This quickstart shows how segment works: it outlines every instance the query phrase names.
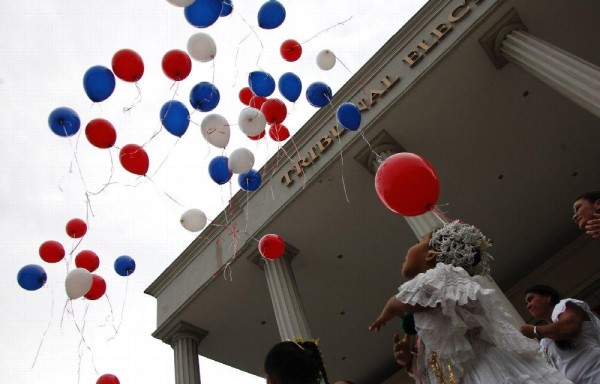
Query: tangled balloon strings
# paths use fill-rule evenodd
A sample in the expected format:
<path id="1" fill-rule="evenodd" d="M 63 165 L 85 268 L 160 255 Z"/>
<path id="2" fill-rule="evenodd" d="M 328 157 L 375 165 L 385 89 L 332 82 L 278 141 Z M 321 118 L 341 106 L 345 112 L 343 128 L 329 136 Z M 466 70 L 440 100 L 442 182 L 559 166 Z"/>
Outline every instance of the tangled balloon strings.
<path id="1" fill-rule="evenodd" d="M 121 313 L 118 325 L 115 328 L 114 321 L 114 314 L 112 308 L 112 304 L 110 307 L 111 313 L 112 316 L 113 314 L 113 328 L 115 332 L 115 334 L 106 341 L 110 341 L 114 339 L 118 334 L 123 320 L 125 307 L 128 295 L 129 279 L 130 274 L 129 273 L 126 277 L 126 282 L 125 293 L 121 309 Z M 108 295 L 107 298 L 108 300 Z M 109 304 L 110 305 L 110 301 Z"/>
<path id="2" fill-rule="evenodd" d="M 50 319 L 46 328 L 42 335 L 41 339 L 36 352 L 34 359 L 32 363 L 31 368 L 32 369 L 34 368 L 42 347 L 44 341 L 47 333 L 52 323 L 53 319 L 54 302 L 55 302 L 54 298 L 54 294 L 52 286 L 50 286 L 51 294 Z"/>
<path id="3" fill-rule="evenodd" d="M 141 89 L 137 81 L 135 83 L 136 90 L 137 88 L 137 93 L 132 103 L 129 107 L 123 107 L 123 111 L 124 113 L 129 112 L 138 104 L 142 101 L 142 98 Z"/>

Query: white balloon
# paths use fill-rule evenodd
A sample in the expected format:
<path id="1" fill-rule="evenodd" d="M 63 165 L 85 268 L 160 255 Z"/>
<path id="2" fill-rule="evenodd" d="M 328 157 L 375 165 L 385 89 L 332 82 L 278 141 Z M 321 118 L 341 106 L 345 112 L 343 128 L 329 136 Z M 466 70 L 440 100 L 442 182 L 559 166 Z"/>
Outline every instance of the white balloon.
<path id="1" fill-rule="evenodd" d="M 329 70 L 333 68 L 336 62 L 336 57 L 333 52 L 327 49 L 326 50 L 322 50 L 317 56 L 316 61 L 320 69 L 325 70 Z"/>
<path id="2" fill-rule="evenodd" d="M 201 231 L 205 227 L 207 222 L 207 218 L 205 214 L 201 210 L 197 209 L 190 209 L 183 213 L 180 219 L 180 222 L 185 229 L 192 232 L 196 232 Z"/>
<path id="3" fill-rule="evenodd" d="M 90 289 L 92 285 L 93 279 L 92 275 L 87 269 L 83 268 L 76 268 L 69 272 L 67 276 L 65 281 L 65 285 L 67 296 L 71 299 L 76 299 L 85 295 Z"/>
<path id="4" fill-rule="evenodd" d="M 238 124 L 240 128 L 245 135 L 250 137 L 259 135 L 265 130 L 266 124 L 266 118 L 260 110 L 251 107 L 247 107 L 240 112 L 238 120 Z"/>
<path id="5" fill-rule="evenodd" d="M 229 142 L 230 138 L 230 126 L 227 120 L 222 115 L 216 114 L 209 114 L 204 117 L 201 123 L 201 132 L 206 141 L 219 148 L 225 148 Z"/>
<path id="6" fill-rule="evenodd" d="M 167 0 L 169 3 L 175 6 L 180 7 L 186 7 L 192 4 L 195 0 Z"/>
<path id="7" fill-rule="evenodd" d="M 217 50 L 216 45 L 214 41 L 211 36 L 203 32 L 199 32 L 191 36 L 188 41 L 187 45 L 187 49 L 190 56 L 194 59 L 201 62 L 208 62 L 214 59 Z"/>
<path id="8" fill-rule="evenodd" d="M 240 174 L 248 172 L 253 167 L 255 160 L 253 153 L 249 150 L 245 148 L 239 148 L 234 150 L 229 157 L 228 166 L 232 173 L 236 174 Z"/>

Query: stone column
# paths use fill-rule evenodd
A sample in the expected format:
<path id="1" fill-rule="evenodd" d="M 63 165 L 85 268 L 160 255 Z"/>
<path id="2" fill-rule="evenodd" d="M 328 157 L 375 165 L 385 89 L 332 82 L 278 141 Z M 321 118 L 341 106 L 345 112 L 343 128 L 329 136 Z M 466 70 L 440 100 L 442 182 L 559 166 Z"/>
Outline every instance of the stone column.
<path id="1" fill-rule="evenodd" d="M 500 22 L 485 35 L 481 42 L 495 64 L 499 69 L 508 62 L 514 64 L 554 89 L 594 115 L 600 118 L 600 68 L 529 33 L 513 9 L 499 21 Z"/>
<path id="2" fill-rule="evenodd" d="M 275 314 L 280 335 L 282 340 L 291 339 L 300 337 L 306 340 L 312 338 L 310 332 L 290 262 L 291 258 L 288 252 L 289 247 L 286 243 L 286 254 L 278 259 L 274 260 L 266 260 L 264 263 L 267 282 Z"/>
<path id="3" fill-rule="evenodd" d="M 199 359 L 199 353 L 198 348 L 201 341 L 207 334 L 208 332 L 185 322 L 180 322 L 164 330 L 159 334 L 154 333 L 155 337 L 160 337 L 164 341 L 171 345 L 174 351 L 175 373 L 175 384 L 200 384 Z"/>

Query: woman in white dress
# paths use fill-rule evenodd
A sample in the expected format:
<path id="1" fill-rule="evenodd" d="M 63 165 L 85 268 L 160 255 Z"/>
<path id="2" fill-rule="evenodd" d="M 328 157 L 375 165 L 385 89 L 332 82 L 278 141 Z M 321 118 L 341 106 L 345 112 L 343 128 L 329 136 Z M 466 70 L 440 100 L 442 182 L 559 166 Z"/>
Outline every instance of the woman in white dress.
<path id="1" fill-rule="evenodd" d="M 370 326 L 369 330 L 380 330 L 389 320 L 413 311 L 418 339 L 417 353 L 406 364 L 418 383 L 514 384 L 571 383 L 555 369 L 545 362 L 538 352 L 538 345 L 520 334 L 512 325 L 508 313 L 504 310 L 495 290 L 484 288 L 489 271 L 490 256 L 485 249 L 491 244 L 476 227 L 456 221 L 444 226 L 423 237 L 419 243 L 408 250 L 401 273 L 410 280 L 399 287 L 399 293 L 390 298 L 378 318 Z"/>
<path id="2" fill-rule="evenodd" d="M 574 299 L 559 300 L 559 294 L 552 287 L 544 285 L 536 285 L 526 290 L 525 297 L 527 308 L 531 315 L 537 319 L 545 321 L 546 325 L 524 325 L 520 331 L 527 337 L 540 339 L 541 350 L 547 360 L 568 378 L 577 384 L 600 384 L 600 320 L 585 302 Z"/>

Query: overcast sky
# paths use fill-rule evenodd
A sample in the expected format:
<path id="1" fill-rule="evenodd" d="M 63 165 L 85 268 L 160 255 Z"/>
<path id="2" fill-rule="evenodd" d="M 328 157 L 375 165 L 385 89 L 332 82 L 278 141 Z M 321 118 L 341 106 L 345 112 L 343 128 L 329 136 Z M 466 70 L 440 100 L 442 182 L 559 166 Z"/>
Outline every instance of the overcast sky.
<path id="1" fill-rule="evenodd" d="M 186 231 L 179 223 L 180 215 L 189 208 L 198 208 L 214 219 L 238 188 L 236 179 L 221 187 L 208 177 L 208 162 L 214 157 L 246 146 L 257 158 L 256 169 L 277 152 L 278 144 L 268 138 L 255 143 L 244 136 L 237 126 L 239 112 L 245 107 L 238 99 L 238 91 L 247 85 L 247 73 L 259 69 L 269 72 L 276 80 L 285 72 L 296 72 L 305 87 L 316 80 L 327 83 L 336 92 L 422 5 L 425 1 L 368 2 L 355 0 L 321 0 L 281 1 L 287 12 L 285 23 L 275 30 L 261 30 L 257 25 L 257 13 L 263 1 L 233 1 L 235 11 L 204 30 L 195 28 L 186 22 L 182 10 L 163 0 L 49 0 L 32 2 L 2 2 L 0 15 L 1 53 L 0 57 L 1 197 L 0 219 L 2 332 L 0 343 L 0 368 L 3 383 L 93 383 L 104 373 L 116 374 L 122 383 L 174 383 L 173 350 L 150 335 L 156 329 L 156 301 L 142 292 L 199 234 Z M 222 99 L 213 113 L 223 114 L 231 125 L 231 139 L 225 151 L 209 145 L 201 136 L 199 125 L 205 113 L 192 112 L 190 127 L 180 140 L 160 127 L 159 112 L 164 103 L 174 98 L 193 110 L 188 102 L 190 89 L 201 80 L 216 84 Z M 96 64 L 110 67 L 113 54 L 124 47 L 135 50 L 144 60 L 145 72 L 138 84 L 141 100 L 127 113 L 122 109 L 133 105 L 139 92 L 137 86 L 117 79 L 115 92 L 107 101 L 94 104 L 88 99 L 81 84 L 85 71 Z M 98 149 L 88 142 L 84 133 L 86 122 L 99 117 L 110 120 L 117 130 L 117 148 L 132 143 L 144 146 L 150 158 L 149 178 L 140 178 L 123 170 L 118 161 L 118 149 Z M 107 282 L 107 295 L 96 301 L 79 299 L 68 302 L 64 287 L 65 276 L 74 266 L 75 254 L 88 248 L 100 256 L 99 273 Z M 217 57 L 210 63 L 193 62 L 192 75 L 176 85 L 161 72 L 161 57 L 171 49 L 186 50 L 188 38 L 199 31 L 210 34 L 217 44 Z M 78 112 L 82 124 L 79 134 L 67 139 L 53 134 L 47 122 L 51 110 L 65 105 Z M 236 382 L 261 383 L 265 380 L 201 358 L 202 383 Z M 19 269 L 28 264 L 39 264 L 47 271 L 48 283 L 38 291 L 30 292 L 19 287 L 16 278 Z M 309 105 L 303 93 L 295 105 L 287 102 L 288 116 L 284 123 L 294 135 L 317 109 Z M 38 247 L 46 240 L 57 240 L 66 248 L 68 263 L 46 264 L 38 255 Z M 285 62 L 278 53 L 282 40 L 293 38 L 302 44 L 303 56 L 294 63 Z M 80 244 L 66 235 L 65 224 L 74 217 L 88 221 L 88 232 Z M 138 269 L 128 278 L 117 275 L 113 268 L 114 259 L 122 254 L 135 258 Z M 316 64 L 317 53 L 329 48 L 339 59 L 331 71 L 321 71 Z"/>

